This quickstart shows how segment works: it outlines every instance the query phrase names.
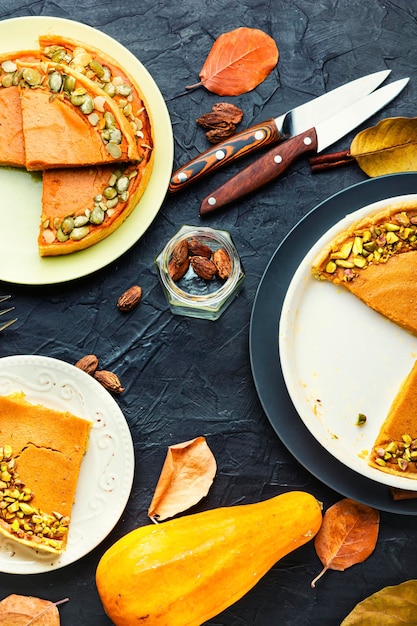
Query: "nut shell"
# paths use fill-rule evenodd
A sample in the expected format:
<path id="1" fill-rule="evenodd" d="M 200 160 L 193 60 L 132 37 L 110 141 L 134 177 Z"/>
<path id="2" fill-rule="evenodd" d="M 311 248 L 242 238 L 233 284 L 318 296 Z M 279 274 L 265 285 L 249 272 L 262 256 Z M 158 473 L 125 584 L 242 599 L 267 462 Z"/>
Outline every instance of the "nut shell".
<path id="1" fill-rule="evenodd" d="M 180 266 L 187 260 L 188 256 L 188 243 L 186 239 L 183 239 L 177 243 L 174 247 L 172 254 L 171 262 L 178 266 Z"/>
<path id="2" fill-rule="evenodd" d="M 198 276 L 206 280 L 211 280 L 217 271 L 216 265 L 209 259 L 205 257 L 199 256 L 192 256 L 190 259 L 191 264 L 194 271 Z"/>
<path id="3" fill-rule="evenodd" d="M 94 375 L 94 377 L 104 388 L 113 393 L 120 393 L 124 391 L 120 381 L 117 375 L 110 371 L 104 370 L 97 370 Z"/>
<path id="4" fill-rule="evenodd" d="M 98 367 L 99 363 L 98 358 L 94 354 L 90 354 L 83 357 L 75 363 L 75 366 L 90 375 L 94 375 Z"/>
<path id="5" fill-rule="evenodd" d="M 231 270 L 231 260 L 224 248 L 219 248 L 213 253 L 212 260 L 215 265 L 217 269 L 218 274 L 221 279 L 226 280 L 230 276 Z"/>
<path id="6" fill-rule="evenodd" d="M 193 239 L 188 242 L 188 250 L 190 255 L 197 256 L 202 256 L 210 259 L 212 255 L 212 251 L 210 247 L 196 239 Z"/>
<path id="7" fill-rule="evenodd" d="M 135 285 L 131 287 L 120 296 L 117 302 L 117 307 L 123 312 L 129 312 L 135 308 L 139 303 L 142 297 L 142 289 L 139 285 Z"/>

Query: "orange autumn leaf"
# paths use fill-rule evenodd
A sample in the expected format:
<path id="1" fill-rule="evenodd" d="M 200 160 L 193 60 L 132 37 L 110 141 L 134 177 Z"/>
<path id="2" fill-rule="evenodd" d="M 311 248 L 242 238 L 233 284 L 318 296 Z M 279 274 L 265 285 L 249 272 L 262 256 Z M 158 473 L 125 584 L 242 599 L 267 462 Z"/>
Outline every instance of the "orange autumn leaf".
<path id="1" fill-rule="evenodd" d="M 148 516 L 155 522 L 169 518 L 191 507 L 201 500 L 208 492 L 213 481 L 217 467 L 215 459 L 204 437 L 198 438 L 168 447 L 167 455 L 155 491 L 152 501 L 148 510 Z"/>
<path id="2" fill-rule="evenodd" d="M 32 626 L 32 624 L 38 626 L 60 626 L 60 618 L 57 605 L 69 600 L 67 598 L 56 603 L 35 597 L 12 594 L 5 598 L 0 603 L 0 626 Z"/>
<path id="3" fill-rule="evenodd" d="M 315 549 L 324 567 L 320 574 L 311 582 L 313 588 L 318 579 L 329 569 L 342 571 L 355 564 L 362 562 L 371 555 L 374 550 L 377 541 L 379 528 L 379 514 L 377 510 L 348 498 L 345 498 L 336 503 L 325 512 L 321 528 L 315 538 Z"/>
<path id="4" fill-rule="evenodd" d="M 199 75 L 201 82 L 186 88 L 189 89 L 203 85 L 208 90 L 221 96 L 237 96 L 252 90 L 262 82 L 277 64 L 279 56 L 278 49 L 275 42 L 269 35 L 258 29 L 242 27 L 220 35 L 213 45 Z"/>

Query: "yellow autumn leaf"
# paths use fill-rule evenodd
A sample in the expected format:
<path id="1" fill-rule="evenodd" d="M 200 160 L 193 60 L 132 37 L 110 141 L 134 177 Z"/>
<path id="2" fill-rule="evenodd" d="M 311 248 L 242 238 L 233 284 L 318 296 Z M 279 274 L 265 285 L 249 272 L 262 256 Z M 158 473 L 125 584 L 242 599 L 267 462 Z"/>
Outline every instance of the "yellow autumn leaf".
<path id="1" fill-rule="evenodd" d="M 354 158 L 360 167 L 368 176 L 373 177 L 400 172 L 417 171 L 417 118 L 394 117 L 381 120 L 377 125 L 364 130 L 357 134 L 350 146 L 350 156 Z"/>

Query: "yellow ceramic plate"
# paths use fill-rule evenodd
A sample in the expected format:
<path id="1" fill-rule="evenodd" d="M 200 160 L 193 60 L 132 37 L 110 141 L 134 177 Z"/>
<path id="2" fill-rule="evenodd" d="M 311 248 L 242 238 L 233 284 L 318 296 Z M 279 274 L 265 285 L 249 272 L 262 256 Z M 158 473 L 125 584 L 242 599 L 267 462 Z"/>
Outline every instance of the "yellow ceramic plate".
<path id="1" fill-rule="evenodd" d="M 86 250 L 70 255 L 54 258 L 39 258 L 37 246 L 37 237 L 40 220 L 42 185 L 40 174 L 31 174 L 23 170 L 0 167 L 0 280 L 13 283 L 37 285 L 60 283 L 85 276 L 103 267 L 116 259 L 130 248 L 145 232 L 157 214 L 167 191 L 173 163 L 173 142 L 171 122 L 164 100 L 154 80 L 138 59 L 123 46 L 107 35 L 95 29 L 77 22 L 51 17 L 23 17 L 0 22 L 0 53 L 9 51 L 38 48 L 38 36 L 42 34 L 56 34 L 83 41 L 103 50 L 114 58 L 134 76 L 141 88 L 147 103 L 153 125 L 154 139 L 154 167 L 147 189 L 129 218 L 108 238 Z"/>

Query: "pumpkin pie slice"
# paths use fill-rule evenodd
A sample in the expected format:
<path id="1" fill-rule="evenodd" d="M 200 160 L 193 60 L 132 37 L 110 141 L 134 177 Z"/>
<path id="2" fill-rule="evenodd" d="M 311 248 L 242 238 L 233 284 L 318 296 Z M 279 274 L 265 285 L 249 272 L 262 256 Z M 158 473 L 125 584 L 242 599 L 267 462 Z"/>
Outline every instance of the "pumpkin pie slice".
<path id="1" fill-rule="evenodd" d="M 30 63 L 18 61 L 20 76 L 19 84 L 20 88 L 23 130 L 26 158 L 26 168 L 31 171 L 52 168 L 82 166 L 140 160 L 133 130 L 126 117 L 114 101 L 101 89 L 84 75 L 66 66 L 52 62 Z"/>
<path id="2" fill-rule="evenodd" d="M 345 288 L 371 308 L 410 332 L 417 335 L 417 292 L 416 287 L 417 265 L 417 203 L 413 201 L 399 201 L 360 220 L 333 238 L 314 259 L 311 272 L 316 279 L 329 281 Z"/>
<path id="3" fill-rule="evenodd" d="M 86 77 L 104 91 L 118 106 L 128 120 L 134 133 L 140 160 L 148 162 L 151 156 L 153 145 L 152 128 L 148 106 L 139 84 L 130 73 L 108 54 L 84 42 L 54 35 L 44 35 L 39 38 L 41 54 L 44 59 L 67 65 Z"/>
<path id="4" fill-rule="evenodd" d="M 369 460 L 369 465 L 386 473 L 408 478 L 417 479 L 417 361 L 401 386 L 390 408 L 387 416 L 373 445 Z"/>
<path id="5" fill-rule="evenodd" d="M 89 247 L 113 233 L 136 207 L 148 184 L 153 169 L 153 148 L 152 127 L 143 95 L 137 82 L 110 56 L 86 43 L 51 35 L 40 37 L 42 58 L 67 65 L 93 82 L 109 96 L 125 117 L 133 131 L 139 158 L 137 162 L 112 167 L 107 165 L 81 169 L 64 169 L 44 171 L 43 178 L 42 217 L 38 241 L 40 256 L 51 256 L 67 254 Z M 100 100 L 96 99 L 96 104 L 100 106 Z"/>
<path id="6" fill-rule="evenodd" d="M 134 209 L 148 181 L 148 172 L 142 172 L 136 163 L 117 167 L 111 166 L 104 166 L 74 169 L 46 170 L 43 174 L 41 223 L 38 238 L 38 247 L 40 256 L 54 256 L 68 254 L 90 247 L 113 233 Z"/>
<path id="7" fill-rule="evenodd" d="M 31 62 L 39 61 L 40 55 L 40 51 L 24 51 L 8 53 L 0 55 L 0 130 L 2 139 L 0 143 L 0 166 L 26 167 L 26 161 L 23 134 L 23 128 L 20 101 L 20 91 L 16 81 L 17 65 L 17 60 L 25 60 Z"/>
<path id="8" fill-rule="evenodd" d="M 59 554 L 66 549 L 70 521 L 81 464 L 88 445 L 89 434 L 92 423 L 69 413 L 29 403 L 22 392 L 0 397 L 0 471 L 0 533 L 16 542 L 42 552 Z"/>

